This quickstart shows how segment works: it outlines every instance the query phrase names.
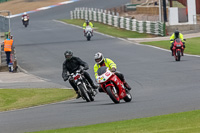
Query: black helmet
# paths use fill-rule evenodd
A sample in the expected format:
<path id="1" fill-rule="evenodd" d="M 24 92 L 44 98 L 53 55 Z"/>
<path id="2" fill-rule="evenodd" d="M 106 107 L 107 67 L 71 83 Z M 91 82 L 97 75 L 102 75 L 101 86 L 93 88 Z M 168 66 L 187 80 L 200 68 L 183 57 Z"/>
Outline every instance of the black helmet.
<path id="1" fill-rule="evenodd" d="M 88 26 L 90 21 L 88 20 L 87 20 L 85 21 Z"/>
<path id="2" fill-rule="evenodd" d="M 97 52 L 94 57 L 95 61 L 97 64 L 101 64 L 104 60 L 104 57 L 102 53 L 98 52 Z"/>
<path id="3" fill-rule="evenodd" d="M 74 53 L 70 50 L 67 50 L 64 54 L 65 58 L 68 60 L 70 60 L 72 58 L 73 54 Z"/>
<path id="4" fill-rule="evenodd" d="M 177 30 L 174 32 L 175 38 L 179 38 L 179 31 Z"/>

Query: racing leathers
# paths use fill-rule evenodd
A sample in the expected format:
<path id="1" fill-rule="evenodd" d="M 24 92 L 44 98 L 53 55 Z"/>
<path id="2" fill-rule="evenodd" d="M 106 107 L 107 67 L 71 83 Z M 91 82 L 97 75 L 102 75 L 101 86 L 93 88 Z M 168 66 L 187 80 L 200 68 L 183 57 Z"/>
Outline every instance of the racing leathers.
<path id="1" fill-rule="evenodd" d="M 74 72 L 75 72 L 81 68 L 81 66 L 85 67 L 82 69 L 86 70 L 90 68 L 89 67 L 87 63 L 83 61 L 78 57 L 74 57 L 74 56 L 69 60 L 66 59 L 63 64 L 63 69 L 62 76 L 64 80 L 64 81 L 68 80 L 69 76 L 68 77 L 68 73 L 70 74 Z M 87 79 L 91 86 L 95 89 L 98 87 L 96 86 L 95 86 L 89 74 L 85 71 L 83 73 L 85 78 Z M 76 92 L 78 95 L 78 89 L 73 79 L 69 79 L 69 82 Z"/>

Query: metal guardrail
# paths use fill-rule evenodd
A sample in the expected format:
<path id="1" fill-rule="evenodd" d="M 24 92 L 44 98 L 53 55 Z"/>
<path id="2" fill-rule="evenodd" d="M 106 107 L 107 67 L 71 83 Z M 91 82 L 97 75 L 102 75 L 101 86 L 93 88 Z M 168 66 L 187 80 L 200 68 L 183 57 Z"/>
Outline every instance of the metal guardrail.
<path id="1" fill-rule="evenodd" d="M 2 44 L 0 44 L 1 48 L 0 49 L 0 66 L 6 66 L 6 55 L 4 51 L 4 48 Z"/>

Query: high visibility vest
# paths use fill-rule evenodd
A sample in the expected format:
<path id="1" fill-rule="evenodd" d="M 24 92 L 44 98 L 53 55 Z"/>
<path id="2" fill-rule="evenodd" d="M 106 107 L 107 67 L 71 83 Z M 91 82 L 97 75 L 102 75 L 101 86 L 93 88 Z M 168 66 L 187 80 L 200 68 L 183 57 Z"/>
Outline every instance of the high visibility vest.
<path id="1" fill-rule="evenodd" d="M 8 39 L 4 40 L 4 51 L 12 51 L 13 40 L 6 40 Z"/>

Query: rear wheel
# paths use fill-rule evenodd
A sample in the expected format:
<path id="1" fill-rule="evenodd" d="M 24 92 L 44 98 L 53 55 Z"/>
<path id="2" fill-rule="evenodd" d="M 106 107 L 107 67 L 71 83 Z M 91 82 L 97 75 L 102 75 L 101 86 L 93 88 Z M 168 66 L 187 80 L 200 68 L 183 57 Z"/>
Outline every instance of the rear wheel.
<path id="1" fill-rule="evenodd" d="M 120 103 L 120 99 L 117 92 L 116 88 L 112 86 L 108 86 L 106 89 L 106 90 L 108 94 L 112 100 L 113 102 L 117 104 L 118 103 Z"/>
<path id="2" fill-rule="evenodd" d="M 126 95 L 128 96 L 124 97 L 124 101 L 126 102 L 130 102 L 132 100 L 132 96 L 129 90 L 126 90 Z"/>
<path id="3" fill-rule="evenodd" d="M 88 102 L 90 102 L 90 98 L 83 84 L 79 84 L 78 86 L 81 93 L 81 96 Z"/>

